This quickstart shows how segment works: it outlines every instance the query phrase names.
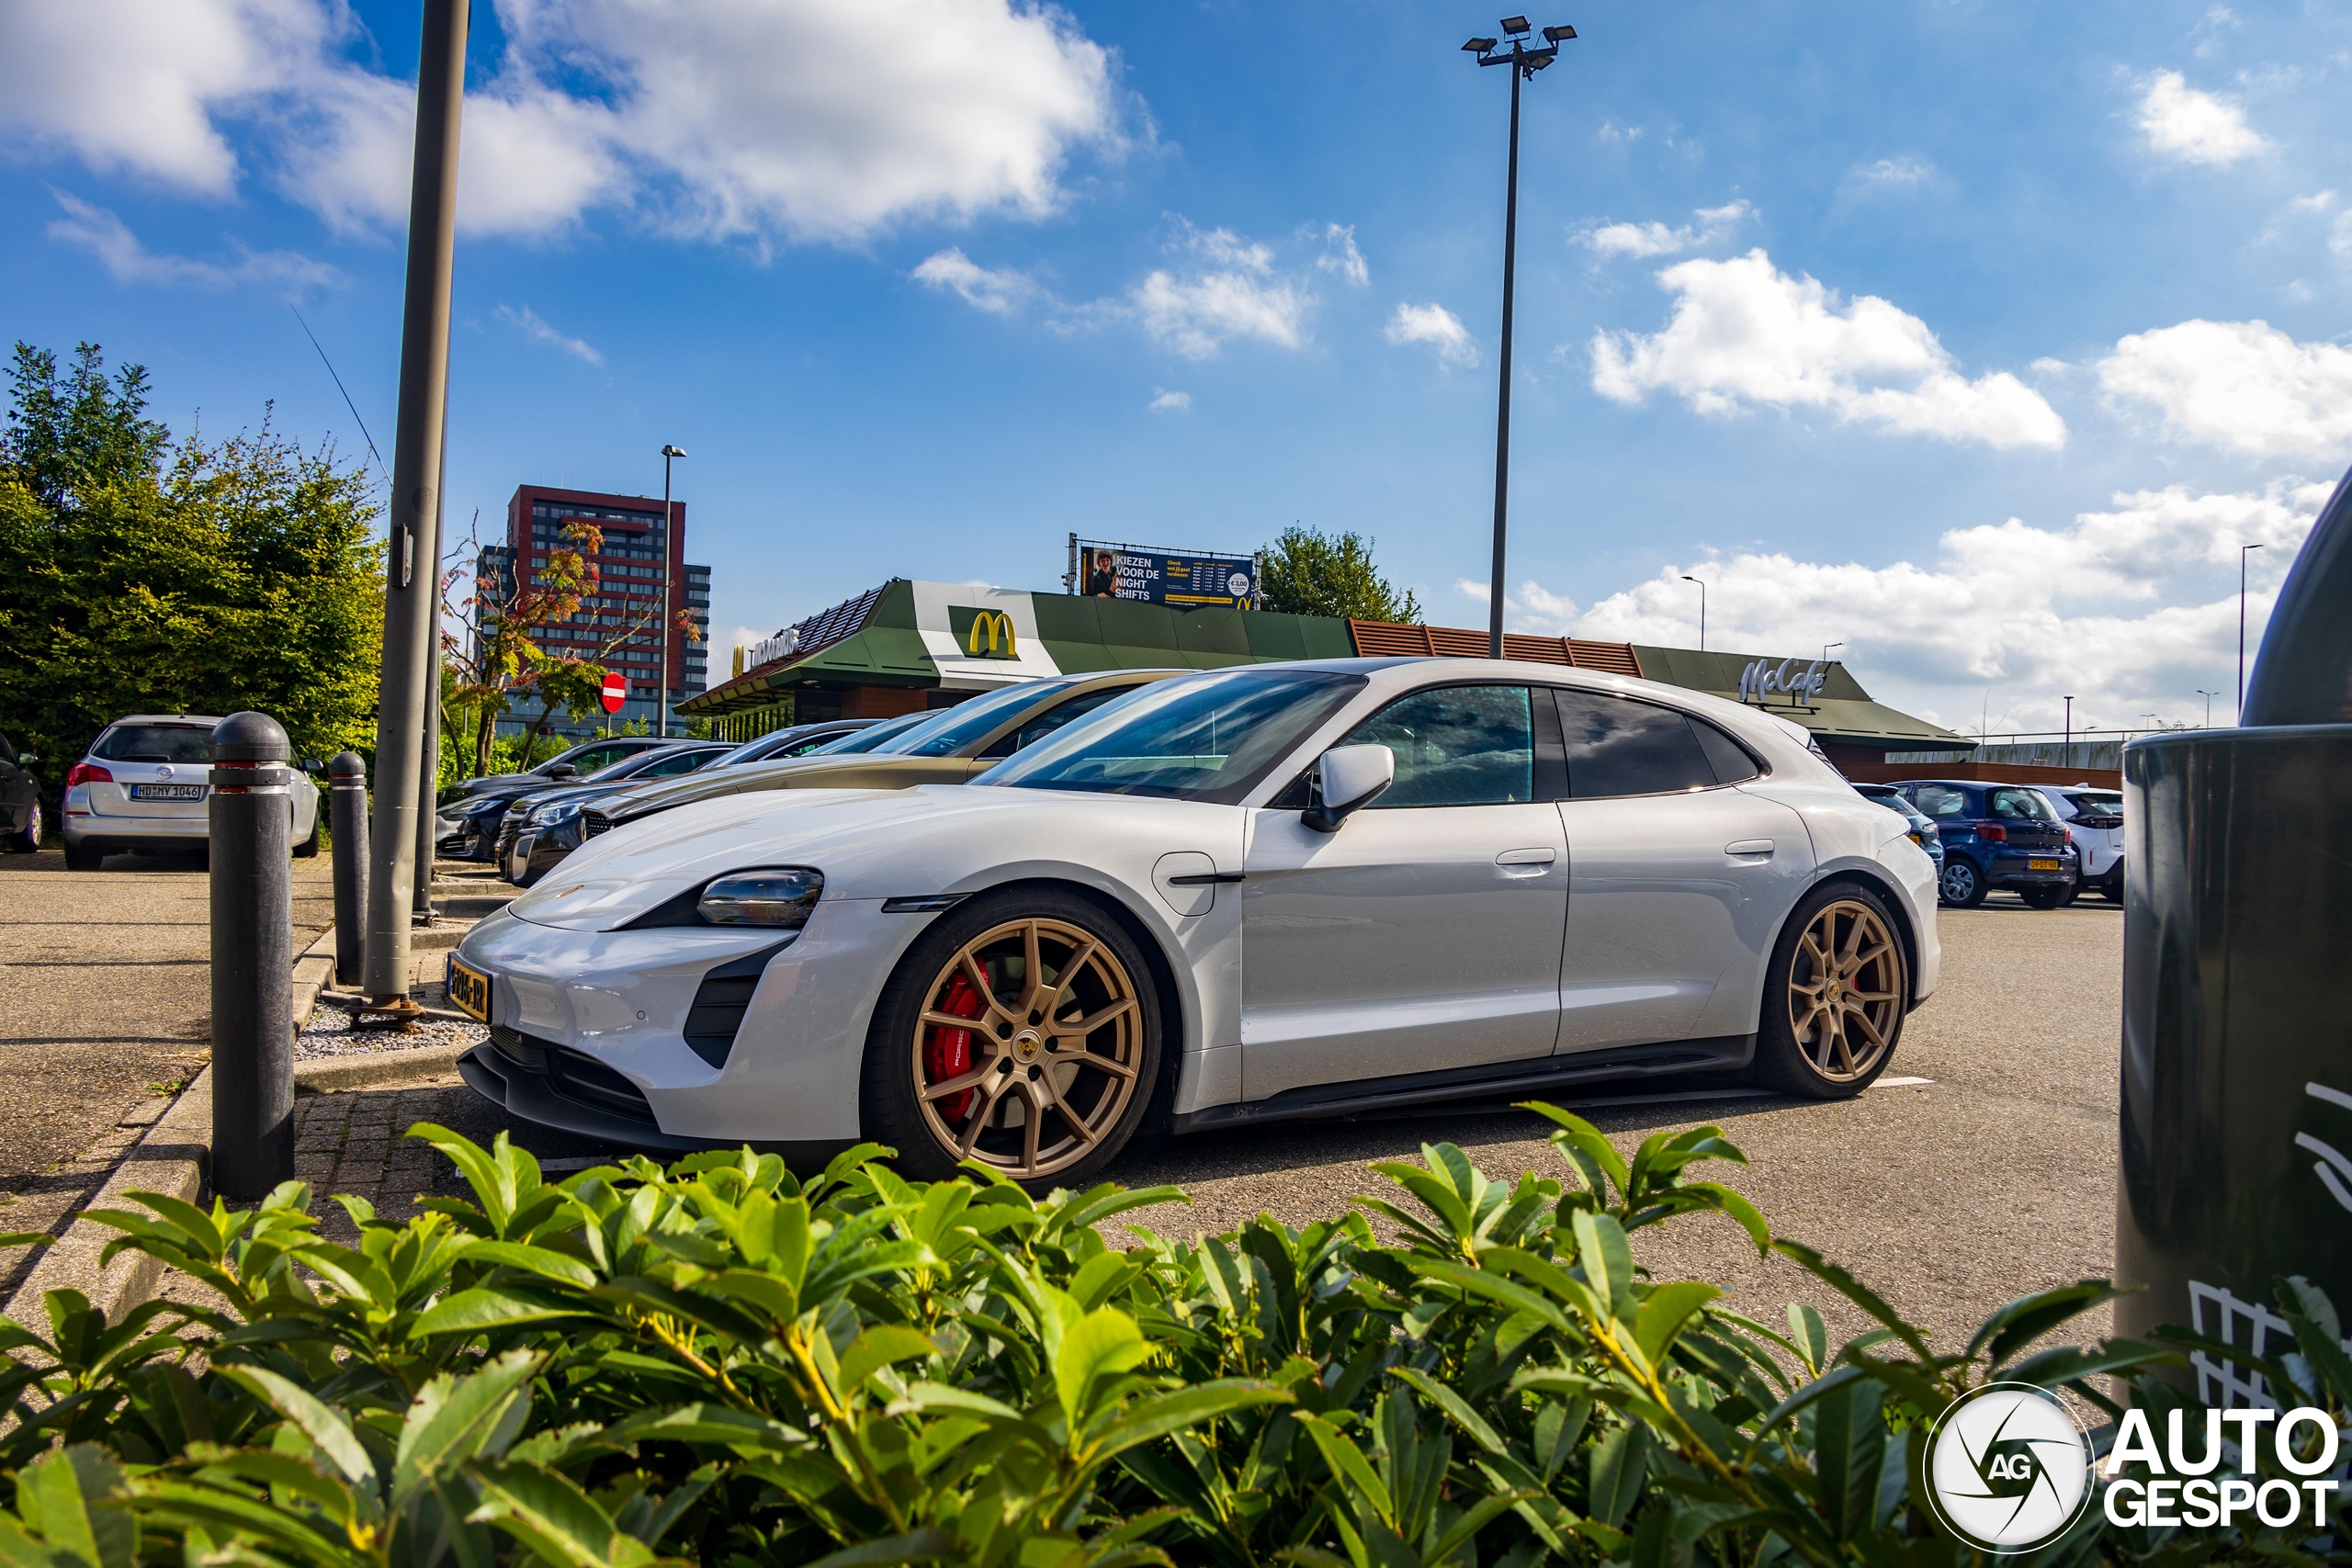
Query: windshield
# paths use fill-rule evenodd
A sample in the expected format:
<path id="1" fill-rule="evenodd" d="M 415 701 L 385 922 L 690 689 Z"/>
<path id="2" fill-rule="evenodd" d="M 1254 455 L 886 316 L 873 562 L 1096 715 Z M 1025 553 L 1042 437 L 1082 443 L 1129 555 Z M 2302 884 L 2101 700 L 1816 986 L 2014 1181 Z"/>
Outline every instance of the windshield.
<path id="1" fill-rule="evenodd" d="M 875 750 L 883 743 L 935 716 L 929 712 L 918 712 L 881 722 L 842 737 L 805 754 L 810 756 L 864 753 Z"/>
<path id="2" fill-rule="evenodd" d="M 2056 815 L 2039 793 L 2033 790 L 2011 788 L 1989 791 L 1987 813 L 1990 818 L 2052 822 L 2058 820 Z"/>
<path id="3" fill-rule="evenodd" d="M 975 783 L 1003 786 L 1137 795 L 1234 805 L 1366 682 L 1360 676 L 1325 671 L 1251 668 L 1181 678 L 1149 686 L 980 776 Z"/>
<path id="4" fill-rule="evenodd" d="M 92 748 L 92 754 L 104 760 L 156 763 L 209 764 L 209 726 L 166 724 L 118 725 L 109 728 Z"/>
<path id="5" fill-rule="evenodd" d="M 926 720 L 873 749 L 875 753 L 930 757 L 950 756 L 978 745 L 985 737 L 1016 714 L 1045 698 L 1076 684 L 1071 681 L 1023 681 L 927 716 Z"/>
<path id="6" fill-rule="evenodd" d="M 2077 812 L 2086 815 L 2121 815 L 2123 802 L 2120 794 L 2075 793 L 2070 797 Z"/>

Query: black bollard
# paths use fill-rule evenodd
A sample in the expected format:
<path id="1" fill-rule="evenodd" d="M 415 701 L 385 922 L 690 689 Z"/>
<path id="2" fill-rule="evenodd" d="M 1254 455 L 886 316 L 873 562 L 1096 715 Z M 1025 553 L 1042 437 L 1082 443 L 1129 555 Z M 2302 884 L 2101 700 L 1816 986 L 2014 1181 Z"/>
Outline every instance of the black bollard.
<path id="1" fill-rule="evenodd" d="M 294 1174 L 291 986 L 289 744 L 282 727 L 266 715 L 245 711 L 227 717 L 211 731 L 209 805 L 212 1085 L 212 1185 L 220 1195 L 236 1201 L 259 1200 Z"/>
<path id="2" fill-rule="evenodd" d="M 329 762 L 334 889 L 334 915 L 336 942 L 335 983 L 339 988 L 356 989 L 363 983 L 365 953 L 365 919 L 368 871 L 368 804 L 364 761 L 356 754 L 346 750 Z"/>

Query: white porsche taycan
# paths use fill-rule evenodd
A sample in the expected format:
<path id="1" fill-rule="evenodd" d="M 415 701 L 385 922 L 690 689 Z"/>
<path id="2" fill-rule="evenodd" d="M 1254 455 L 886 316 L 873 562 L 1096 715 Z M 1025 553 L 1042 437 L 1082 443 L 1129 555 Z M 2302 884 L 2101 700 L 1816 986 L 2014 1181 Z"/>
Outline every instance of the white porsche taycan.
<path id="1" fill-rule="evenodd" d="M 895 1145 L 910 1172 L 934 1177 L 972 1157 L 1037 1186 L 1085 1182 L 1142 1126 L 1183 1131 L 1474 1097 L 1556 1094 L 1600 1079 L 1747 1067 L 1779 1088 L 1823 1098 L 1858 1093 L 1883 1071 L 1939 970 L 1934 874 L 1900 818 L 1856 795 L 1789 720 L 1686 690 L 1550 666 L 1482 660 L 1351 660 L 1234 668 L 1154 683 L 963 785 L 725 796 L 608 833 L 468 937 L 450 961 L 450 996 L 492 1026 L 460 1070 L 514 1116 L 650 1148 L 749 1142 L 801 1155 L 865 1136 Z"/>

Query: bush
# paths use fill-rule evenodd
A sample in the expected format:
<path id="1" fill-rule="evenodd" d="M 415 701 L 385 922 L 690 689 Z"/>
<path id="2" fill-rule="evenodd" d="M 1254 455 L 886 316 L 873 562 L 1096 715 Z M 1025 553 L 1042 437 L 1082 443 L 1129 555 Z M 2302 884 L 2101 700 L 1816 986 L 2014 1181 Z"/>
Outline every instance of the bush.
<path id="1" fill-rule="evenodd" d="M 2177 1346 L 2031 1349 L 2051 1329 L 2113 1295 L 2098 1282 L 2032 1295 L 1996 1313 L 1962 1354 L 1938 1355 L 1875 1294 L 1798 1243 L 1775 1239 L 1737 1192 L 1689 1173 L 1741 1156 L 1713 1127 L 1651 1137 L 1630 1161 L 1576 1117 L 1545 1107 L 1565 1178 L 1492 1181 L 1453 1145 L 1424 1146 L 1425 1163 L 1378 1166 L 1394 1189 L 1343 1218 L 1295 1230 L 1264 1219 L 1192 1246 L 1143 1233 L 1115 1250 L 1097 1227 L 1181 1192 L 1104 1186 L 1038 1199 L 998 1179 L 911 1184 L 865 1145 L 804 1182 L 771 1155 L 702 1153 L 663 1168 L 640 1156 L 545 1184 L 530 1154 L 420 1125 L 473 1189 L 397 1226 L 345 1196 L 357 1246 L 324 1240 L 298 1182 L 247 1213 L 142 1195 L 148 1213 L 94 1214 L 135 1248 L 211 1287 L 222 1310 L 150 1303 L 110 1328 L 71 1291 L 49 1295 L 49 1333 L 6 1328 L 24 1365 L 8 1378 L 0 1562 L 51 1564 L 486 1565 L 501 1560 L 634 1568 L 672 1555 L 736 1568 L 953 1562 L 992 1568 L 1115 1568 L 1148 1562 L 1371 1568 L 1569 1562 L 1934 1564 L 1965 1560 L 1917 1503 L 1925 1424 L 1963 1389 L 1992 1377 L 2064 1386 L 2112 1413 L 2102 1373 L 2161 1409 L 2179 1400 L 2151 1371 L 2180 1362 Z M 1694 1214 L 1734 1223 L 1834 1287 L 1879 1325 L 1834 1351 L 1817 1312 L 1792 1307 L 1787 1334 L 1732 1312 L 1707 1283 L 1649 1280 L 1633 1261 L 1628 1232 Z M 2096 1510 L 2042 1562 L 2205 1560 L 2234 1539 L 2109 1529 Z M 2300 1294 L 2314 1346 L 2338 1335 L 2324 1301 Z M 2312 1357 L 2337 1409 L 2343 1358 Z M 2243 1543 L 2247 1560 L 2292 1551 L 2275 1536 Z"/>

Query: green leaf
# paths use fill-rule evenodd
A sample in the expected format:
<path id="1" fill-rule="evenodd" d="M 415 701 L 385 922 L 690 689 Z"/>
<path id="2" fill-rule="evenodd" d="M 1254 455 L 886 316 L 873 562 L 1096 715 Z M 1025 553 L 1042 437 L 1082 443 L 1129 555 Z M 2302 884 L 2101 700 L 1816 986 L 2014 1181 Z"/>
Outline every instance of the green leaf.
<path id="1" fill-rule="evenodd" d="M 1116 1309 L 1105 1307 L 1088 1313 L 1064 1330 L 1053 1367 L 1057 1393 L 1073 1439 L 1080 1429 L 1100 1380 L 1125 1372 L 1148 1359 L 1151 1351 L 1133 1318 Z"/>
<path id="2" fill-rule="evenodd" d="M 1791 1258 L 1847 1297 L 1889 1330 L 1924 1363 L 1935 1360 L 1921 1333 L 1874 1292 L 1863 1285 L 1843 1268 L 1830 1262 L 1807 1245 L 1783 1238 L 1773 1240 L 1772 1249 Z"/>
<path id="3" fill-rule="evenodd" d="M 1646 1359 L 1655 1367 L 1661 1364 L 1678 1335 L 1695 1314 L 1723 1293 L 1716 1286 L 1698 1281 L 1675 1281 L 1653 1287 L 1641 1303 L 1634 1324 L 1635 1337 Z"/>
<path id="4" fill-rule="evenodd" d="M 1631 1250 L 1623 1229 L 1612 1215 L 1578 1212 L 1571 1220 L 1577 1245 L 1577 1257 L 1589 1281 L 1602 1297 L 1611 1316 L 1623 1316 L 1631 1304 L 1634 1274 Z"/>
<path id="5" fill-rule="evenodd" d="M 2009 1302 L 1986 1318 L 1971 1339 L 1966 1352 L 1972 1358 L 1989 1349 L 1989 1367 L 1996 1369 L 2051 1329 L 2082 1313 L 2116 1300 L 2121 1293 L 2105 1280 L 2085 1280 L 2074 1285 L 2041 1292 Z"/>
<path id="6" fill-rule="evenodd" d="M 947 1561 L 963 1555 L 962 1547 L 953 1533 L 935 1526 L 869 1541 L 838 1551 L 804 1564 L 802 1568 L 886 1568 L 892 1564 Z"/>
<path id="7" fill-rule="evenodd" d="M 420 1314 L 408 1329 L 413 1339 L 451 1333 L 467 1334 L 519 1324 L 595 1315 L 575 1301 L 527 1287 L 511 1284 L 498 1287 L 481 1287 L 451 1293 Z"/>
<path id="8" fill-rule="evenodd" d="M 1620 1526 L 1640 1494 L 1650 1449 L 1650 1434 L 1646 1426 L 1635 1423 L 1615 1427 L 1605 1436 L 1593 1450 L 1588 1511 L 1592 1517 L 1613 1528 Z"/>
<path id="9" fill-rule="evenodd" d="M 124 1507 L 100 1506 L 123 1495 L 123 1477 L 113 1457 L 92 1444 L 47 1452 L 24 1468 L 17 1475 L 17 1512 L 49 1544 L 96 1568 L 130 1568 L 136 1555 L 138 1533 L 134 1516 Z"/>
<path id="10" fill-rule="evenodd" d="M 1815 1458 L 1818 1500 L 1822 1515 L 1834 1538 L 1842 1543 L 1876 1524 L 1878 1494 L 1887 1436 L 1883 1412 L 1884 1387 L 1872 1379 L 1856 1379 L 1845 1383 L 1821 1401 L 1815 1419 Z"/>
<path id="11" fill-rule="evenodd" d="M 1629 1188 L 1630 1171 L 1626 1161 L 1597 1127 L 1567 1111 L 1542 1101 L 1519 1102 L 1517 1108 L 1534 1111 L 1557 1124 L 1563 1130 L 1551 1136 L 1555 1145 L 1578 1151 L 1614 1181 L 1622 1194 Z M 1596 1193 L 1604 1203 L 1609 1200 L 1606 1190 Z"/>
<path id="12" fill-rule="evenodd" d="M 881 1368 L 900 1361 L 939 1355 L 939 1346 L 911 1328 L 890 1325 L 879 1325 L 865 1329 L 841 1357 L 839 1364 L 840 1393 L 844 1396 L 863 1387 L 867 1379 Z"/>
<path id="13" fill-rule="evenodd" d="M 356 1435 L 347 1416 L 277 1372 L 259 1366 L 225 1365 L 215 1369 L 220 1376 L 243 1389 L 297 1427 L 336 1467 L 345 1480 L 356 1484 L 369 1484 L 378 1481 L 375 1464 Z"/>
<path id="14" fill-rule="evenodd" d="M 1820 1376 L 1828 1355 L 1828 1339 L 1826 1321 L 1816 1309 L 1809 1305 L 1792 1303 L 1786 1310 L 1795 1348 L 1803 1358 L 1807 1371 L 1816 1377 Z"/>
<path id="15" fill-rule="evenodd" d="M 513 1463 L 475 1465 L 470 1470 L 483 1499 L 469 1521 L 492 1524 L 516 1540 L 541 1561 L 560 1568 L 635 1568 L 652 1560 L 654 1552 L 643 1543 L 620 1531 L 602 1507 L 564 1475 L 535 1465 Z"/>
<path id="16" fill-rule="evenodd" d="M 1301 1411 L 1295 1417 L 1306 1431 L 1331 1471 L 1350 1487 L 1365 1507 L 1393 1529 L 1395 1522 L 1395 1506 L 1384 1483 L 1351 1438 L 1322 1418 Z"/>
<path id="17" fill-rule="evenodd" d="M 1093 1433 L 1086 1450 L 1090 1461 L 1106 1461 L 1127 1449 L 1251 1406 L 1293 1404 L 1295 1396 L 1278 1385 L 1256 1380 L 1223 1379 L 1139 1399 Z"/>
<path id="18" fill-rule="evenodd" d="M 1409 1367 L 1389 1368 L 1391 1375 L 1406 1382 L 1439 1407 L 1489 1453 L 1501 1454 L 1508 1451 L 1508 1446 L 1488 1423 L 1477 1415 L 1453 1390 L 1417 1369 Z"/>
<path id="19" fill-rule="evenodd" d="M 399 1507 L 423 1478 L 448 1472 L 478 1455 L 497 1456 L 528 1416 L 527 1384 L 539 1364 L 537 1356 L 514 1349 L 483 1365 L 481 1370 L 460 1379 L 444 1374 L 430 1381 L 411 1404 L 397 1445 L 393 1486 L 394 1506 Z"/>

